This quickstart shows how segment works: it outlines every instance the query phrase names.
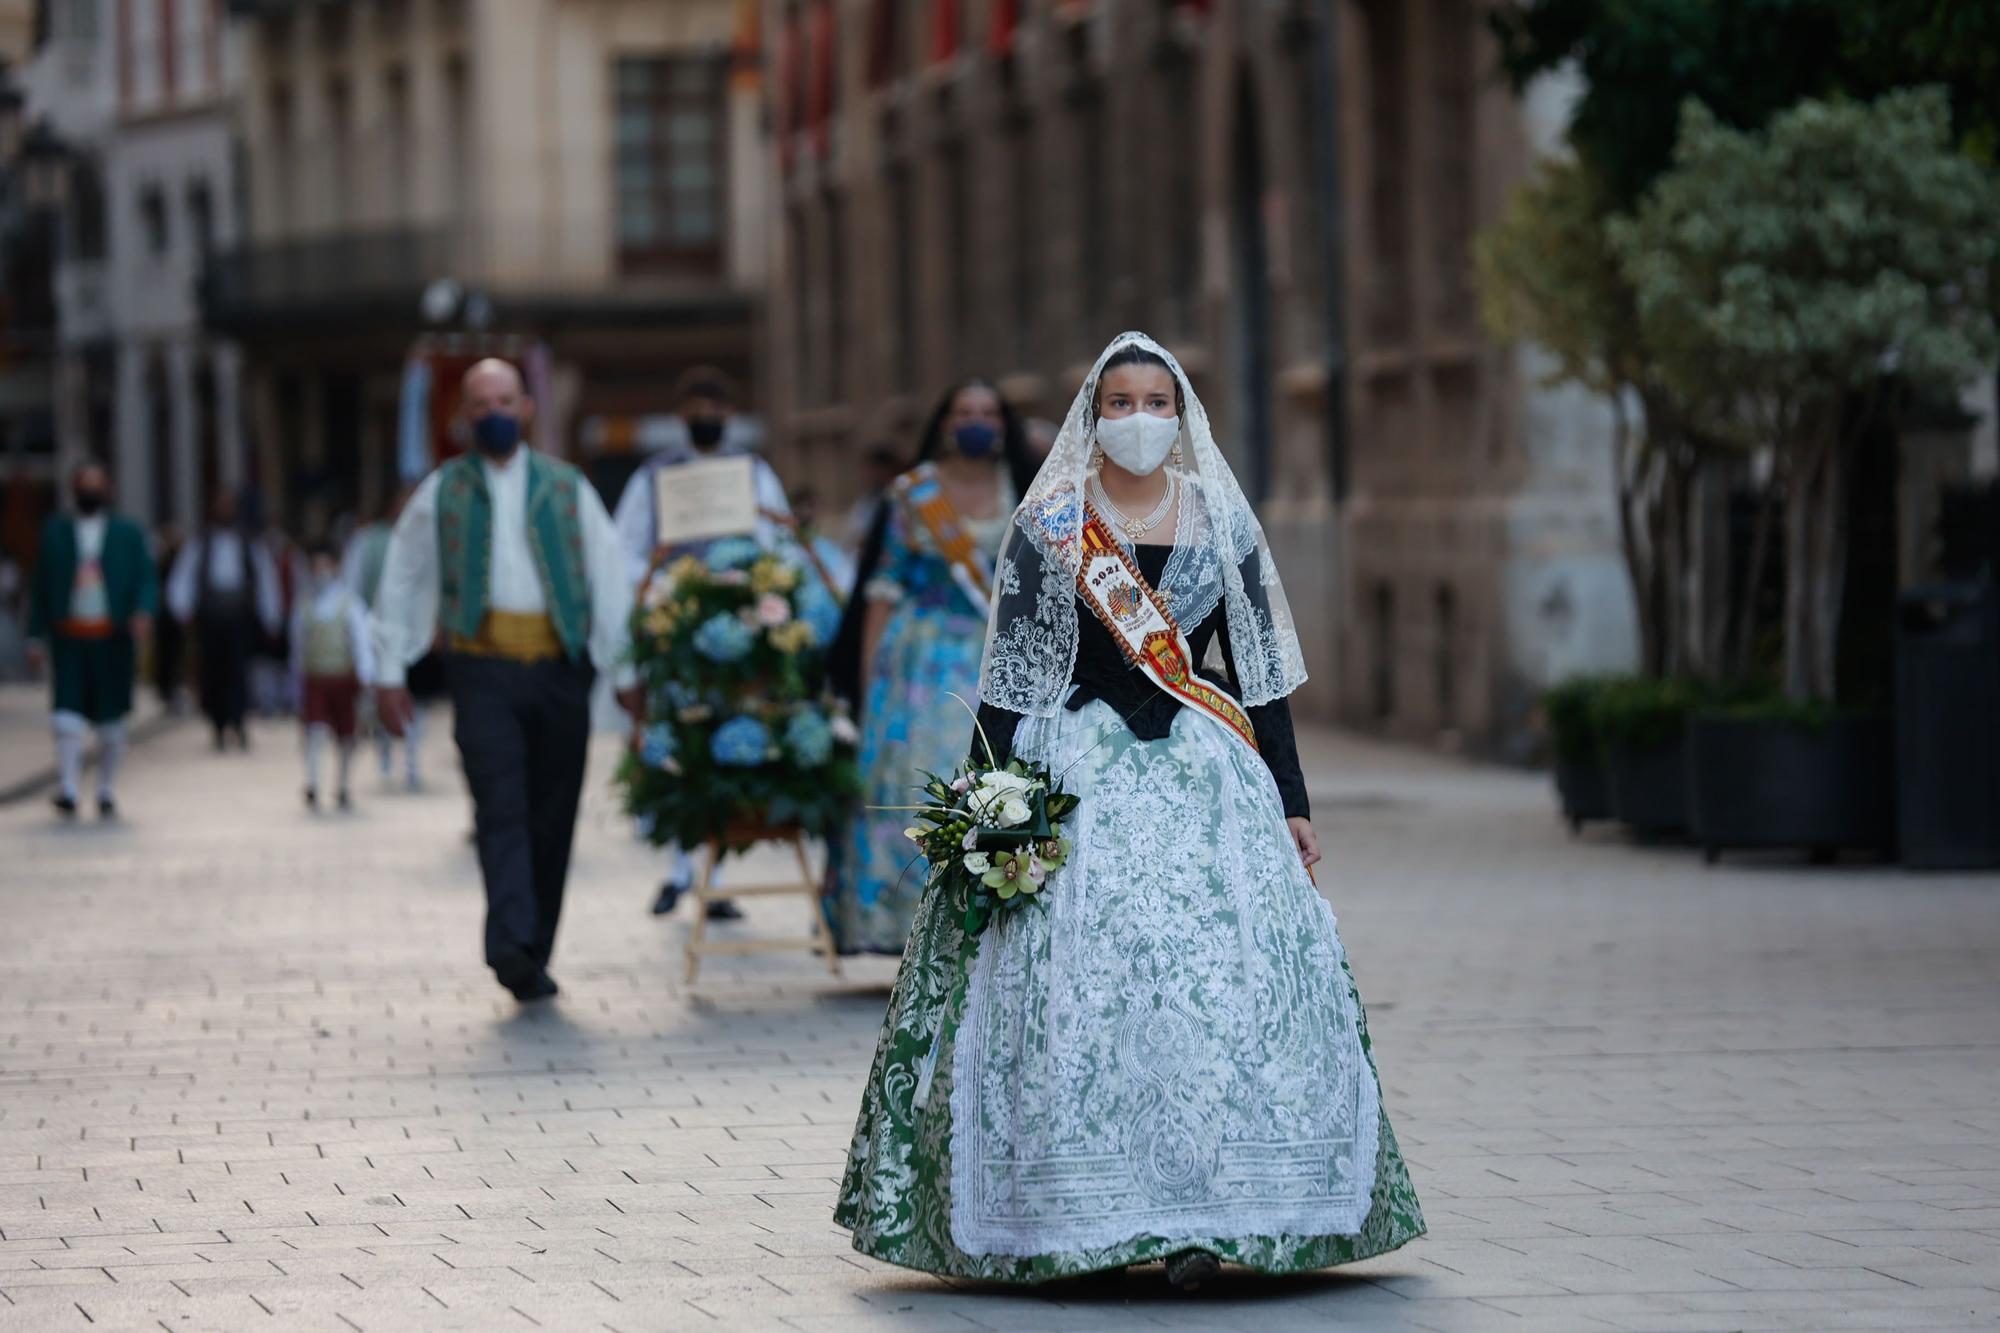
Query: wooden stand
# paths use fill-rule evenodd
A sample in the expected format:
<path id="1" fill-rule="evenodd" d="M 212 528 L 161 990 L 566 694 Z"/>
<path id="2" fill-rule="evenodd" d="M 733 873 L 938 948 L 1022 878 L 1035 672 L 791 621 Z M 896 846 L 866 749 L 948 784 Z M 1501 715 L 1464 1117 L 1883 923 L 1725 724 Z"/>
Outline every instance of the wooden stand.
<path id="1" fill-rule="evenodd" d="M 795 827 L 762 827 L 730 831 L 727 839 L 710 839 L 696 883 L 691 890 L 692 918 L 686 944 L 686 983 L 694 984 L 703 958 L 710 955 L 739 955 L 772 951 L 802 949 L 825 957 L 831 976 L 841 977 L 840 959 L 820 903 L 821 891 L 818 877 L 814 876 L 804 834 Z M 707 935 L 706 905 L 718 899 L 802 894 L 810 908 L 812 927 L 808 937 L 759 937 L 710 941 Z M 747 842 L 789 842 L 798 862 L 800 880 L 743 885 L 732 884 L 725 890 L 714 887 L 713 878 L 727 844 L 740 846 Z"/>

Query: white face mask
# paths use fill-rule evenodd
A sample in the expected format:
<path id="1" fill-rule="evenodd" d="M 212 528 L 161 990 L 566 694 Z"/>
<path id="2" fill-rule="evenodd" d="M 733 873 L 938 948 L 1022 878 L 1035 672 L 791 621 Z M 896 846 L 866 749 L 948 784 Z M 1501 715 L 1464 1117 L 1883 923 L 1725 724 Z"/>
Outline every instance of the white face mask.
<path id="1" fill-rule="evenodd" d="M 1146 413 L 1136 413 L 1118 419 L 1099 419 L 1096 428 L 1096 438 L 1108 458 L 1122 468 L 1136 475 L 1149 475 L 1160 467 L 1172 450 L 1180 431 L 1180 417 L 1161 417 Z"/>

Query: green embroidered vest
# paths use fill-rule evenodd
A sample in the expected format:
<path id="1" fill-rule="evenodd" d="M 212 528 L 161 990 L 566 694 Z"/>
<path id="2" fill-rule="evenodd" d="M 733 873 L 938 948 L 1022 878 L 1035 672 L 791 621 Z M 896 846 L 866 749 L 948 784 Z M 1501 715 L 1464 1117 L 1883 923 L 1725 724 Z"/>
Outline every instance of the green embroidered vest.
<path id="1" fill-rule="evenodd" d="M 578 486 L 585 484 L 575 468 L 523 448 L 523 461 L 528 467 L 526 529 L 554 631 L 571 659 L 581 659 L 586 653 L 591 617 L 589 588 L 582 539 Z M 440 466 L 436 500 L 440 569 L 440 623 L 447 632 L 476 639 L 488 609 L 492 531 L 491 499 L 479 458 L 467 453 Z"/>

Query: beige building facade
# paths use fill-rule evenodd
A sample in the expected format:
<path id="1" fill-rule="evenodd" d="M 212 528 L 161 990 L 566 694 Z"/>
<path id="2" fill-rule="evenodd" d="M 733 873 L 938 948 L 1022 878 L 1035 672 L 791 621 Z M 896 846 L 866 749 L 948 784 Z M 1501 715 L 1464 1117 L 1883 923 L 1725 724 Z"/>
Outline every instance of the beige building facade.
<path id="1" fill-rule="evenodd" d="M 1305 714 L 1498 753 L 1521 743 L 1538 686 L 1570 670 L 1618 664 L 1632 649 L 1601 423 L 1586 403 L 1540 390 L 1528 353 L 1484 338 L 1473 288 L 1472 242 L 1560 118 L 1559 90 L 1518 105 L 1496 81 L 1481 6 L 1466 0 L 1338 0 L 1339 202 L 1314 186 L 1324 108 L 1312 74 L 1322 6 L 1243 0 L 809 0 L 766 3 L 768 120 L 781 223 L 773 229 L 767 349 L 773 453 L 786 477 L 841 495 L 860 451 L 882 442 L 913 450 L 915 427 L 945 384 L 970 372 L 996 379 L 1023 412 L 1059 420 L 1095 352 L 1122 328 L 1144 328 L 1172 345 L 1191 371 L 1280 560 L 1313 675 L 1296 702 Z M 1348 456 L 1336 461 L 1329 423 L 1323 226 L 1332 207 L 1345 241 Z"/>
<path id="2" fill-rule="evenodd" d="M 669 389 L 680 368 L 710 362 L 754 384 L 753 323 L 767 255 L 755 130 L 757 98 L 735 75 L 735 18 L 729 0 L 348 0 L 347 4 L 235 0 L 246 70 L 241 106 L 249 243 L 214 266 L 205 298 L 209 320 L 245 340 L 247 420 L 266 474 L 287 477 L 280 508 L 298 531 L 316 530 L 344 511 L 374 512 L 409 468 L 397 449 L 405 374 L 415 357 L 438 369 L 435 394 L 450 395 L 457 367 L 479 354 L 515 355 L 536 367 L 544 447 L 600 468 L 599 483 L 612 490 L 634 460 L 616 454 L 639 434 L 631 424 L 670 408 Z"/>

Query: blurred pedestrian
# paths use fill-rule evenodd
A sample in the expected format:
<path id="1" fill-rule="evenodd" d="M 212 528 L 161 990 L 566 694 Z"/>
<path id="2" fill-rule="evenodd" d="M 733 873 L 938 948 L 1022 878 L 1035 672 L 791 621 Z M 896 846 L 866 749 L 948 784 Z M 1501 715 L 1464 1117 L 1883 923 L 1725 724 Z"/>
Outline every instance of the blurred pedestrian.
<path id="1" fill-rule="evenodd" d="M 38 655 L 45 650 L 53 667 L 52 719 L 59 776 L 55 807 L 65 818 L 75 816 L 87 734 L 94 728 L 99 743 L 97 803 L 101 818 L 116 814 L 115 779 L 127 745 L 126 718 L 131 710 L 137 647 L 149 635 L 158 600 L 157 571 L 144 533 L 134 521 L 110 511 L 109 476 L 103 467 L 88 462 L 77 469 L 72 480 L 73 514 L 55 514 L 44 527 L 30 592 L 29 634 Z"/>
<path id="2" fill-rule="evenodd" d="M 371 612 L 377 603 L 379 588 L 393 527 L 409 498 L 412 488 L 404 485 L 399 488 L 379 518 L 358 528 L 347 543 L 342 563 L 343 578 L 350 589 Z M 420 758 L 424 711 L 419 705 L 413 709 L 401 737 L 394 736 L 373 717 L 381 774 L 385 782 L 392 774 L 395 748 L 400 744 L 403 751 L 405 786 L 413 792 L 421 788 Z"/>
<path id="3" fill-rule="evenodd" d="M 396 524 L 386 555 L 373 618 L 378 713 L 392 732 L 403 734 L 414 711 L 404 673 L 444 630 L 457 745 L 475 808 L 476 840 L 487 902 L 484 957 L 502 985 L 524 1003 L 559 992 L 549 973 L 587 759 L 593 669 L 611 672 L 628 712 L 641 706 L 635 672 L 627 659 L 633 595 L 623 548 L 600 499 L 576 469 L 522 444 L 535 408 L 517 368 L 490 357 L 468 369 L 461 385 L 460 411 L 476 448 L 439 466 L 417 487 Z"/>
<path id="4" fill-rule="evenodd" d="M 246 751 L 250 661 L 261 634 L 276 633 L 283 615 L 278 575 L 267 548 L 242 530 L 237 495 L 226 488 L 215 493 L 205 529 L 184 545 L 169 575 L 166 600 L 172 615 L 193 628 L 200 663 L 199 688 L 201 706 L 213 729 L 215 749 L 221 751 L 230 735 Z"/>
<path id="5" fill-rule="evenodd" d="M 843 521 L 842 542 L 851 553 L 859 554 L 873 532 L 888 489 L 905 468 L 904 455 L 892 446 L 884 444 L 870 449 L 863 459 L 863 492 L 851 505 Z"/>
<path id="6" fill-rule="evenodd" d="M 749 455 L 752 461 L 756 502 L 760 512 L 754 535 L 764 549 L 776 549 L 786 540 L 793 520 L 783 486 L 769 464 L 730 438 L 735 409 L 734 393 L 720 372 L 706 366 L 686 373 L 676 388 L 676 411 L 685 429 L 685 443 L 670 443 L 631 476 L 616 507 L 616 521 L 635 587 L 645 579 L 648 569 L 686 554 L 701 555 L 713 542 L 681 543 L 662 551 L 657 529 L 656 488 L 662 470 L 705 459 Z M 669 872 L 655 895 L 652 910 L 656 916 L 669 913 L 692 884 L 693 861 L 686 848 L 672 843 L 665 848 Z M 705 913 L 709 920 L 734 920 L 743 916 L 738 906 L 724 898 L 709 901 Z"/>
<path id="7" fill-rule="evenodd" d="M 363 690 L 374 682 L 376 674 L 366 605 L 342 578 L 338 550 L 330 540 L 308 547 L 308 574 L 290 624 L 290 667 L 303 725 L 306 780 L 304 799 L 308 808 L 318 809 L 320 754 L 329 740 L 336 749 L 336 804 L 343 811 L 351 809 L 350 769 L 358 738 L 358 707 Z"/>
<path id="8" fill-rule="evenodd" d="M 266 553 L 277 578 L 279 612 L 274 626 L 264 625 L 251 660 L 251 702 L 259 717 L 277 717 L 296 712 L 299 701 L 292 688 L 290 632 L 296 605 L 307 580 L 305 552 L 276 523 L 252 524 L 257 544 Z"/>
<path id="9" fill-rule="evenodd" d="M 908 818 L 890 808 L 909 806 L 913 776 L 924 770 L 947 773 L 963 756 L 966 704 L 977 690 L 995 556 L 1017 499 L 1034 475 L 1019 420 L 991 382 L 974 378 L 957 384 L 941 399 L 923 431 L 916 467 L 895 479 L 857 566 L 857 596 L 850 602 L 830 657 L 830 682 L 859 714 L 864 793 L 839 855 L 840 871 L 829 916 L 842 952 L 901 953 L 926 876 L 909 872 Z"/>
<path id="10" fill-rule="evenodd" d="M 187 640 L 185 632 L 177 617 L 166 615 L 156 618 L 152 643 L 153 683 L 162 707 L 170 714 L 179 716 L 186 710 L 181 687 L 185 669 Z M 185 541 L 185 535 L 178 524 L 168 521 L 160 526 L 157 533 L 157 568 L 171 570 Z"/>

